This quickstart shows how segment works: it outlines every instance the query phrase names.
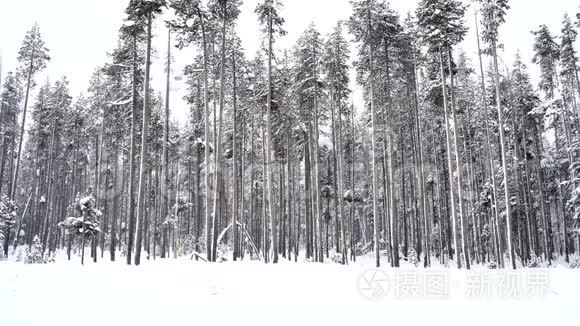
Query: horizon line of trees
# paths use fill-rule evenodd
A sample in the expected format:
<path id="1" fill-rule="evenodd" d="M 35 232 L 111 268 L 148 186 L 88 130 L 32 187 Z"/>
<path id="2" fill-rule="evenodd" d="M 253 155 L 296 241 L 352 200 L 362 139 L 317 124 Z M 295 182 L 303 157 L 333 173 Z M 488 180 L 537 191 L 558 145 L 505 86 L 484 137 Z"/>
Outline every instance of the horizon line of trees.
<path id="1" fill-rule="evenodd" d="M 0 238 L 3 256 L 16 253 L 19 247 L 42 246 L 43 254 L 80 252 L 84 264 L 85 247 L 95 262 L 107 254 L 112 262 L 122 256 L 128 264 L 140 265 L 142 253 L 149 259 L 186 256 L 205 261 L 256 259 L 277 264 L 279 259 L 347 263 L 373 251 L 375 264 L 399 267 L 401 260 L 429 267 L 434 261 L 469 269 L 472 264 L 485 264 L 492 268 L 537 267 L 561 259 L 576 264 L 580 250 L 580 83 L 575 46 L 580 20 L 565 15 L 559 37 L 542 24 L 531 35 L 534 62 L 540 69 L 540 83 L 535 87 L 518 53 L 511 66 L 499 64 L 500 28 L 509 9 L 508 0 L 474 0 L 477 44 L 462 44 L 478 50 L 475 64 L 459 46 L 466 35 L 467 5 L 460 0 L 420 0 L 415 13 L 402 18 L 386 0 L 353 0 L 351 17 L 339 22 L 330 34 L 323 37 L 312 23 L 290 49 L 276 49 L 276 38 L 285 35 L 285 19 L 280 16 L 281 0 L 261 0 L 255 11 L 264 38 L 260 49 L 252 59 L 245 55 L 235 28 L 242 1 L 236 0 L 131 0 L 108 63 L 94 71 L 87 94 L 73 100 L 66 77 L 37 86 L 34 78 L 51 61 L 37 24 L 27 33 L 18 55 L 19 69 L 6 75 L 1 92 L 0 119 Z M 191 46 L 199 49 L 183 72 L 188 88 L 189 119 L 183 128 L 170 122 L 171 52 Z M 153 24 L 165 10 L 173 14 L 165 23 L 168 35 L 165 94 L 157 93 L 150 85 Z M 352 68 L 363 91 L 362 111 L 357 112 L 351 96 L 350 79 Z M 358 53 L 352 55 L 346 33 L 351 34 Z M 35 86 L 39 89 L 30 109 L 29 96 Z"/>

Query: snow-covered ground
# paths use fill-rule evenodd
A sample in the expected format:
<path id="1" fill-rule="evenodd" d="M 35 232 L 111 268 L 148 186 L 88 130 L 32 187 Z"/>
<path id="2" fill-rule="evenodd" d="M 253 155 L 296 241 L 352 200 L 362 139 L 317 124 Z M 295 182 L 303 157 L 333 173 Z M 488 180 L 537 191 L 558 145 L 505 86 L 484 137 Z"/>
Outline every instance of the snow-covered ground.
<path id="1" fill-rule="evenodd" d="M 384 268 L 374 270 L 371 257 L 364 257 L 347 266 L 330 263 L 326 264 L 282 261 L 276 265 L 252 261 L 215 263 L 196 262 L 186 258 L 144 261 L 141 266 L 126 266 L 123 261 L 112 263 L 105 259 L 95 264 L 90 262 L 83 266 L 76 260 L 69 262 L 59 256 L 54 264 L 30 265 L 13 262 L 0 262 L 0 325 L 207 325 L 236 323 L 240 325 L 346 325 L 494 325 L 538 325 L 548 323 L 563 325 L 580 325 L 580 269 L 569 269 L 562 266 L 548 269 L 490 270 L 481 267 L 468 271 L 440 266 L 427 270 L 406 265 L 400 269 Z"/>

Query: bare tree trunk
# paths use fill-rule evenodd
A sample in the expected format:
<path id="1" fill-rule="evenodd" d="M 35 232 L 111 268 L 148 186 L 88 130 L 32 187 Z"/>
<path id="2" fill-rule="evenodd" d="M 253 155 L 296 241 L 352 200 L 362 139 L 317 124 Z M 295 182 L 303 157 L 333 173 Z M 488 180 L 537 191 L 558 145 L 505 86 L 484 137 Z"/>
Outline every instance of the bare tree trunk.
<path id="1" fill-rule="evenodd" d="M 0 134 L 2 134 L 2 126 L 4 121 L 6 121 L 3 118 L 3 107 L 1 104 L 3 100 L 2 95 L 0 90 Z M 2 86 L 2 82 L 3 64 L 3 60 L 1 50 L 0 53 L 0 89 Z M 0 179 L 0 183 L 2 183 L 2 181 L 4 180 Z M 1 156 L 3 154 L 1 153 L 0 153 Z M 1 194 L 1 190 L 0 188 L 0 192 Z"/>
<path id="2" fill-rule="evenodd" d="M 222 44 L 221 55 L 220 76 L 220 94 L 219 111 L 217 125 L 217 134 L 214 141 L 216 143 L 214 156 L 215 160 L 214 191 L 214 201 L 212 221 L 212 252 L 211 261 L 216 261 L 217 257 L 217 247 L 218 225 L 219 221 L 218 217 L 221 213 L 222 207 L 220 207 L 221 199 L 220 183 L 222 158 L 221 151 L 221 144 L 223 128 L 223 113 L 225 98 L 225 62 L 226 40 L 226 12 L 225 1 L 222 6 Z"/>
<path id="3" fill-rule="evenodd" d="M 255 131 L 254 129 L 256 126 L 255 114 L 251 116 L 251 127 L 247 130 L 251 133 L 250 138 L 249 166 L 250 172 L 250 186 L 249 201 L 250 207 L 248 217 L 248 225 L 250 222 L 253 226 L 258 224 L 256 219 L 255 208 L 256 207 L 255 202 L 255 167 L 256 163 L 255 158 L 257 156 L 255 152 Z M 259 240 L 261 239 L 257 236 L 257 246 L 260 246 Z M 259 255 L 259 252 L 256 252 L 256 255 Z"/>
<path id="4" fill-rule="evenodd" d="M 237 92 L 236 73 L 236 64 L 235 51 L 233 51 L 232 56 L 233 92 L 233 156 L 232 160 L 233 164 L 233 196 L 232 219 L 233 247 L 233 259 L 235 262 L 240 255 L 238 243 L 239 242 L 237 229 L 239 204 L 238 183 L 238 137 L 237 132 L 238 134 L 237 126 L 238 122 L 237 117 L 237 97 L 236 90 Z"/>
<path id="5" fill-rule="evenodd" d="M 102 210 L 103 214 L 102 215 L 102 224 L 100 235 L 100 240 L 101 258 L 105 257 L 104 256 L 105 244 L 105 236 L 109 231 L 108 227 L 109 223 L 109 204 L 110 192 L 109 185 L 111 181 L 110 178 L 110 173 L 107 171 L 110 171 L 110 155 L 107 155 L 106 162 L 104 183 L 104 187 L 103 191 L 104 193 L 104 197 L 102 201 L 104 201 L 104 206 Z M 103 154 L 102 154 L 104 146 L 104 139 L 101 142 L 101 164 L 102 162 L 102 158 Z"/>
<path id="6" fill-rule="evenodd" d="M 500 92 L 499 77 L 496 47 L 495 41 L 492 45 L 492 51 L 494 70 L 494 77 L 496 98 L 496 102 L 498 118 L 498 124 L 500 139 L 503 171 L 504 183 L 504 198 L 506 207 L 506 211 L 507 239 L 509 255 L 513 270 L 516 269 L 516 265 L 512 243 L 511 218 L 511 199 L 509 191 L 509 184 L 506 149 L 506 142 L 504 134 L 504 123 L 503 112 L 501 108 L 500 98 Z"/>
<path id="7" fill-rule="evenodd" d="M 342 263 L 346 265 L 348 260 L 345 231 L 344 195 L 343 180 L 343 155 L 342 132 L 342 94 L 340 86 L 340 83 L 337 83 L 338 87 L 337 106 L 337 119 L 338 123 L 337 140 L 337 149 L 335 149 L 337 164 L 337 176 L 336 183 L 338 183 L 338 201 L 339 209 L 340 233 L 342 245 Z"/>
<path id="8" fill-rule="evenodd" d="M 422 134 L 421 123 L 419 113 L 419 106 L 418 83 L 416 69 L 416 59 L 414 53 L 413 58 L 413 93 L 414 111 L 413 109 L 414 117 L 414 126 L 416 131 L 415 135 L 416 139 L 418 168 L 416 172 L 420 196 L 419 201 L 420 214 L 422 215 L 425 230 L 424 239 L 424 245 L 425 255 L 424 266 L 427 267 L 431 265 L 431 259 L 430 242 L 431 244 L 430 233 L 431 229 L 427 209 L 427 193 L 425 188 L 424 173 L 424 166 L 425 164 L 423 156 Z"/>
<path id="9" fill-rule="evenodd" d="M 333 148 L 332 153 L 333 157 L 332 166 L 332 179 L 334 180 L 333 185 L 333 197 L 334 205 L 333 209 L 334 213 L 335 221 L 334 229 L 335 233 L 334 239 L 335 243 L 335 249 L 336 253 L 340 253 L 340 219 L 339 204 L 338 179 L 338 161 L 337 138 L 336 132 L 337 126 L 336 119 L 337 119 L 336 115 L 341 113 L 335 114 L 335 105 L 333 96 L 336 96 L 331 92 L 330 96 L 331 106 L 331 124 L 332 144 Z"/>
<path id="10" fill-rule="evenodd" d="M 205 194 L 205 233 L 206 255 L 207 261 L 211 260 L 210 225 L 210 219 L 211 215 L 210 211 L 211 207 L 210 192 L 210 176 L 209 172 L 210 156 L 209 140 L 210 134 L 209 122 L 210 123 L 208 84 L 208 60 L 207 45 L 205 21 L 204 16 L 199 8 L 197 8 L 197 14 L 200 21 L 202 42 L 203 68 L 203 90 L 204 112 L 205 119 L 204 120 L 204 138 L 205 136 L 204 144 L 205 172 L 204 178 Z"/>
<path id="11" fill-rule="evenodd" d="M 179 243 L 179 239 L 181 232 L 179 217 L 179 163 L 178 159 L 176 163 L 175 196 L 175 209 L 174 213 L 175 217 L 175 225 L 173 228 L 173 239 L 172 243 L 174 260 L 178 257 Z"/>
<path id="12" fill-rule="evenodd" d="M 388 198 L 390 214 L 389 220 L 390 238 L 390 253 L 392 257 L 391 265 L 394 267 L 399 267 L 399 254 L 398 231 L 398 212 L 396 202 L 396 198 L 394 182 L 394 166 L 395 164 L 393 148 L 393 136 L 394 132 L 391 119 L 387 119 L 388 111 L 388 107 L 392 105 L 390 95 L 391 90 L 390 81 L 388 46 L 387 40 L 384 38 L 384 42 L 386 61 L 386 87 L 387 107 L 385 107 L 385 117 L 384 121 L 386 130 L 385 140 L 388 144 L 388 180 Z"/>
<path id="13" fill-rule="evenodd" d="M 305 136 L 308 138 L 304 145 L 304 149 L 305 153 L 304 155 L 305 187 L 305 213 L 306 235 L 305 233 L 306 241 L 306 258 L 311 258 L 313 254 L 312 237 L 312 209 L 311 188 L 311 184 L 312 176 L 311 178 L 310 148 L 310 144 L 309 135 Z"/>
<path id="14" fill-rule="evenodd" d="M 445 76 L 443 60 L 443 53 L 441 48 L 439 48 L 440 69 L 442 86 L 442 90 L 444 102 L 444 113 L 446 137 L 448 170 L 449 186 L 449 193 L 451 205 L 452 230 L 454 242 L 457 267 L 461 269 L 461 257 L 459 254 L 459 240 L 457 236 L 457 228 L 456 226 L 457 222 L 455 196 L 455 183 L 453 179 L 453 166 L 451 138 L 450 132 L 448 112 L 446 79 Z"/>
<path id="15" fill-rule="evenodd" d="M 145 212 L 144 205 L 146 196 L 145 191 L 145 173 L 147 152 L 148 130 L 149 128 L 150 112 L 149 102 L 150 98 L 150 91 L 149 87 L 150 77 L 151 38 L 152 24 L 152 13 L 149 11 L 147 19 L 148 23 L 147 32 L 147 43 L 145 69 L 144 106 L 143 104 L 143 117 L 141 139 L 141 152 L 138 185 L 138 189 L 136 229 L 137 229 L 135 248 L 135 265 L 139 265 L 140 263 L 143 232 L 143 227 L 145 216 Z"/>
<path id="16" fill-rule="evenodd" d="M 450 78 L 451 108 L 452 113 L 455 155 L 455 161 L 457 173 L 458 196 L 461 232 L 462 244 L 462 251 L 464 256 L 466 269 L 470 269 L 470 260 L 467 242 L 468 235 L 466 231 L 466 226 L 467 222 L 465 222 L 466 216 L 466 211 L 464 205 L 462 180 L 463 176 L 462 169 L 462 163 L 459 152 L 458 129 L 458 121 L 456 117 L 455 106 L 455 99 L 454 78 L 452 70 L 452 54 L 450 46 L 447 44 L 448 64 Z M 458 254 L 457 258 L 460 259 Z"/>
<path id="17" fill-rule="evenodd" d="M 126 257 L 128 266 L 132 263 L 132 254 L 134 242 L 135 222 L 135 191 L 134 187 L 135 171 L 135 149 L 137 133 L 137 95 L 138 97 L 137 88 L 137 35 L 133 35 L 133 56 L 132 79 L 132 95 L 131 128 L 130 150 L 129 175 L 128 184 L 129 182 L 129 195 L 128 201 L 129 211 L 128 222 L 127 241 L 126 239 L 127 247 L 127 255 Z"/>
<path id="18" fill-rule="evenodd" d="M 292 208 L 293 208 L 292 203 L 292 188 L 294 184 L 294 180 L 292 177 L 292 162 L 291 141 L 290 136 L 291 128 L 289 128 L 287 135 L 287 144 L 286 161 L 287 165 L 286 182 L 286 196 L 287 206 L 288 230 L 288 241 L 287 256 L 288 260 L 291 260 L 291 252 L 293 247 L 292 245 L 293 241 L 292 234 L 292 217 L 293 213 Z M 290 126 L 293 124 L 290 120 Z"/>
<path id="19" fill-rule="evenodd" d="M 478 25 L 477 14 L 475 14 L 475 19 L 477 39 L 478 53 L 481 81 L 482 101 L 484 116 L 485 137 L 486 153 L 489 171 L 489 176 L 492 188 L 492 204 L 491 206 L 494 214 L 493 218 L 496 224 L 499 220 L 499 214 L 498 193 L 495 178 L 495 169 L 493 161 L 493 151 L 491 146 L 489 121 L 489 117 L 487 105 L 487 101 L 485 97 L 486 91 L 485 82 L 485 78 L 481 54 L 479 34 Z M 497 263 L 501 266 L 503 266 L 503 257 L 500 252 L 500 247 L 498 244 L 496 255 Z M 501 238 L 498 232 L 493 232 L 495 238 L 499 244 Z"/>
<path id="20" fill-rule="evenodd" d="M 23 110 L 22 115 L 22 120 L 19 137 L 18 153 L 17 154 L 16 165 L 11 183 L 10 196 L 11 200 L 15 200 L 16 190 L 17 185 L 18 181 L 18 176 L 21 158 L 23 140 L 25 131 L 25 126 L 27 109 L 31 84 L 32 75 L 33 69 L 33 65 L 35 57 L 35 50 L 33 49 L 28 70 L 27 79 L 27 84 L 25 96 L 25 101 Z"/>
<path id="21" fill-rule="evenodd" d="M 350 117 L 352 137 L 351 142 L 352 142 L 351 151 L 351 192 L 352 194 L 350 212 L 350 228 L 351 230 L 349 239 L 350 243 L 349 247 L 353 262 L 356 262 L 356 254 L 354 248 L 354 232 L 355 210 L 355 191 L 356 187 L 355 172 L 355 157 L 356 153 L 355 148 L 356 137 L 355 133 L 354 110 L 351 106 L 351 117 Z"/>
<path id="22" fill-rule="evenodd" d="M 118 183 L 119 175 L 119 147 L 115 145 L 114 158 L 113 195 L 113 203 L 112 216 L 111 227 L 110 244 L 109 248 L 111 261 L 115 261 L 115 253 L 117 237 L 117 230 L 116 226 L 117 222 L 117 217 L 119 210 L 119 197 L 122 193 L 119 188 L 119 181 Z M 120 144 L 120 137 L 117 137 L 117 144 Z"/>
<path id="23" fill-rule="evenodd" d="M 537 125 L 534 134 L 535 152 L 536 158 L 535 158 L 537 178 L 538 178 L 538 186 L 540 206 L 541 213 L 543 226 L 544 244 L 545 248 L 544 249 L 545 258 L 548 262 L 549 265 L 551 265 L 552 254 L 551 249 L 549 242 L 549 236 L 552 230 L 549 224 L 549 218 L 546 213 L 545 203 L 544 184 L 545 186 L 543 171 L 541 165 L 541 149 L 542 145 L 540 142 L 539 131 Z"/>
<path id="24" fill-rule="evenodd" d="M 242 231 L 245 230 L 248 221 L 246 215 L 245 211 L 246 207 L 245 198 L 245 185 L 246 163 L 246 140 L 247 138 L 245 128 L 248 127 L 245 119 L 242 119 L 241 123 L 242 125 L 242 139 L 240 151 L 241 158 L 240 177 L 240 184 L 239 188 L 241 191 L 241 195 L 239 223 L 241 224 L 240 228 Z M 242 238 L 238 237 L 237 241 L 238 251 L 238 255 L 242 261 L 243 260 L 245 251 L 244 238 L 242 232 Z M 242 112 L 243 117 L 245 112 Z"/>
<path id="25" fill-rule="evenodd" d="M 369 85 L 371 117 L 371 134 L 372 158 L 371 162 L 372 184 L 373 211 L 374 227 L 373 237 L 375 257 L 375 263 L 376 267 L 380 267 L 379 238 L 379 231 L 378 218 L 379 214 L 378 207 L 378 181 L 376 167 L 377 164 L 376 159 L 376 154 L 378 150 L 376 131 L 377 130 L 376 121 L 376 110 L 374 100 L 374 90 L 375 92 L 374 80 L 373 53 L 374 49 L 371 42 L 369 52 Z M 370 12 L 371 8 L 367 8 L 368 12 L 368 28 L 370 34 L 371 26 L 371 16 Z"/>
<path id="26" fill-rule="evenodd" d="M 268 241 L 268 208 L 267 179 L 267 173 L 268 175 L 267 164 L 266 145 L 268 141 L 264 127 L 262 126 L 261 130 L 262 132 L 262 142 L 261 146 L 262 150 L 263 167 L 262 170 L 262 218 L 261 222 L 262 230 L 262 247 L 264 259 L 265 264 L 269 262 Z M 263 122 L 263 112 L 261 119 Z"/>
<path id="27" fill-rule="evenodd" d="M 268 212 L 270 219 L 271 239 L 273 254 L 273 263 L 278 263 L 277 240 L 277 230 L 276 219 L 274 215 L 273 200 L 272 171 L 272 161 L 271 157 L 273 136 L 272 133 L 271 109 L 272 105 L 272 54 L 272 24 L 271 7 L 270 10 L 268 20 L 268 77 L 267 109 L 267 150 L 266 165 L 267 175 L 268 201 Z"/>
<path id="28" fill-rule="evenodd" d="M 196 156 L 195 185 L 196 201 L 195 217 L 196 221 L 195 234 L 195 250 L 198 254 L 200 251 L 200 240 L 202 220 L 202 212 L 203 200 L 201 192 L 201 180 L 202 158 L 202 148 L 199 143 L 195 146 Z M 200 102 L 200 88 L 198 82 L 197 91 L 198 89 L 197 112 L 197 118 L 199 122 L 203 122 L 203 114 Z M 196 256 L 196 260 L 199 258 Z"/>
<path id="29" fill-rule="evenodd" d="M 169 181 L 168 168 L 168 154 L 169 132 L 169 122 L 170 112 L 169 108 L 170 98 L 169 99 L 170 91 L 171 55 L 170 47 L 171 41 L 171 30 L 168 28 L 167 58 L 166 88 L 163 132 L 162 151 L 161 178 L 161 194 L 160 198 L 161 214 L 161 224 L 167 218 L 168 212 L 168 204 L 169 192 L 168 185 Z M 162 230 L 163 244 L 167 243 L 168 229 L 162 226 Z M 165 258 L 165 245 L 163 245 L 161 249 L 161 258 Z"/>

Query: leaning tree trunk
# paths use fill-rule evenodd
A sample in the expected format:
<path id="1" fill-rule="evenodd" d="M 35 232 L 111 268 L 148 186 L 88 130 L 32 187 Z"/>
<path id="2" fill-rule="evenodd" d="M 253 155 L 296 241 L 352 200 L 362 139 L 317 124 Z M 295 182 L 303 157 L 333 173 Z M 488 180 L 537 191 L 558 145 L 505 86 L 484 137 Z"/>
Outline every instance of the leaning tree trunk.
<path id="1" fill-rule="evenodd" d="M 10 197 L 13 201 L 15 199 L 17 183 L 18 183 L 18 176 L 21 158 L 22 148 L 25 129 L 26 116 L 30 90 L 31 86 L 31 82 L 33 70 L 33 66 L 35 53 L 35 50 L 33 49 L 30 60 L 27 77 L 27 83 L 24 106 L 22 114 L 22 120 L 19 137 L 18 153 L 17 154 L 16 165 L 13 176 L 10 191 Z"/>

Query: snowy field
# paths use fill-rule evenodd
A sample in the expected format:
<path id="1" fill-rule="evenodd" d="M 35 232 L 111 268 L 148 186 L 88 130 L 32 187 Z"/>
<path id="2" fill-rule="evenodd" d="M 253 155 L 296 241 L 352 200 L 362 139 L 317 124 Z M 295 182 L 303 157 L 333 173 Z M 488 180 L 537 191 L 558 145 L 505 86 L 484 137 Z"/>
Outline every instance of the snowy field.
<path id="1" fill-rule="evenodd" d="M 97 264 L 90 262 L 83 267 L 77 260 L 69 262 L 59 256 L 54 264 L 29 265 L 13 262 L 0 262 L 0 325 L 212 325 L 216 324 L 301 325 L 365 325 L 492 325 L 536 325 L 550 323 L 561 325 L 580 325 L 580 269 L 569 269 L 562 266 L 548 269 L 521 269 L 515 272 L 504 270 L 490 270 L 480 267 L 468 272 L 440 266 L 427 270 L 406 265 L 400 269 L 374 269 L 370 258 L 364 257 L 347 266 L 332 264 L 282 262 L 275 265 L 252 261 L 216 263 L 195 262 L 186 258 L 145 261 L 138 267 L 125 265 L 122 261 L 111 263 L 104 259 Z"/>

